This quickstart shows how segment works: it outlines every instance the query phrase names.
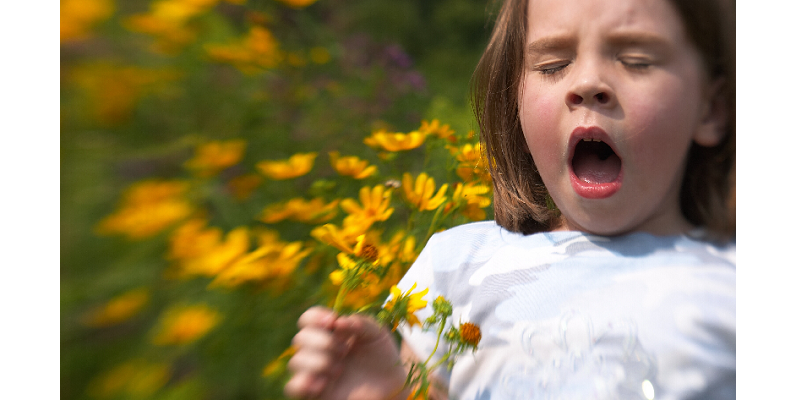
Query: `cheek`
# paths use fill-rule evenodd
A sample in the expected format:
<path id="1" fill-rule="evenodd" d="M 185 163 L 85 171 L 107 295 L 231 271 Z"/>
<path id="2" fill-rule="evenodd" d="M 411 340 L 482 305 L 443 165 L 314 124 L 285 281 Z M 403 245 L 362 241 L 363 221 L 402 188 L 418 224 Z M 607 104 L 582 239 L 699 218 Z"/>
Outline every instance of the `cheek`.
<path id="1" fill-rule="evenodd" d="M 542 176 L 546 180 L 545 174 L 550 171 L 559 169 L 563 164 L 560 160 L 563 152 L 560 148 L 559 125 L 559 103 L 551 96 L 543 95 L 534 90 L 523 95 L 522 99 L 520 118 L 523 131 L 530 152 Z"/>

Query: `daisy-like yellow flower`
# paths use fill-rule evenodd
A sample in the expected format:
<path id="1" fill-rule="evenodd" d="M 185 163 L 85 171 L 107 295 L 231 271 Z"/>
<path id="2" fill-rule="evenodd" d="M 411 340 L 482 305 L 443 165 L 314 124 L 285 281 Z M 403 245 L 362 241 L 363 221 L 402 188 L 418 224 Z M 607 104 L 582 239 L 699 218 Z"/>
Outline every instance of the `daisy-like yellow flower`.
<path id="1" fill-rule="evenodd" d="M 387 220 L 392 215 L 394 208 L 389 207 L 391 200 L 391 190 L 387 190 L 384 185 L 377 185 L 372 188 L 366 187 L 362 187 L 359 192 L 359 197 L 360 203 L 353 199 L 349 198 L 342 200 L 340 204 L 341 208 L 349 214 L 344 221 L 345 229 L 352 229 L 363 228 L 364 233 L 374 222 Z"/>
<path id="2" fill-rule="evenodd" d="M 486 167 L 485 159 L 482 155 L 481 143 L 471 144 L 467 143 L 459 148 L 455 147 L 451 147 L 451 152 L 455 157 L 458 162 L 456 172 L 461 179 L 465 181 L 471 181 L 477 178 L 483 182 L 487 183 L 491 183 L 491 178 Z"/>
<path id="3" fill-rule="evenodd" d="M 336 215 L 339 201 L 335 200 L 326 204 L 324 199 L 318 197 L 308 201 L 301 198 L 294 198 L 282 203 L 274 204 L 266 207 L 258 219 L 266 223 L 273 223 L 288 219 L 311 224 L 319 224 L 330 220 Z"/>
<path id="4" fill-rule="evenodd" d="M 264 282 L 284 278 L 295 271 L 300 262 L 310 253 L 312 249 L 306 249 L 301 242 L 293 242 L 289 243 L 281 241 L 275 232 L 263 232 L 260 237 L 261 243 L 256 249 L 233 262 L 230 266 L 219 273 L 215 279 L 211 282 L 211 286 L 224 286 L 230 288 L 240 285 L 246 282 Z"/>
<path id="5" fill-rule="evenodd" d="M 210 177 L 215 175 L 224 169 L 237 164 L 242 158 L 246 144 L 245 140 L 237 139 L 225 141 L 213 141 L 198 146 L 196 150 L 194 158 L 190 159 L 184 164 L 186 168 L 193 170 L 199 177 Z"/>
<path id="6" fill-rule="evenodd" d="M 299 153 L 292 156 L 286 160 L 268 160 L 262 161 L 256 164 L 256 168 L 262 173 L 271 179 L 280 180 L 295 178 L 307 174 L 313 167 L 317 152 L 311 152 L 309 153 Z"/>
<path id="7" fill-rule="evenodd" d="M 435 180 L 423 172 L 416 179 L 412 181 L 412 176 L 408 173 L 404 173 L 402 185 L 405 193 L 405 198 L 416 208 L 422 211 L 429 210 L 434 210 L 446 201 L 445 193 L 449 184 L 444 184 L 434 196 L 435 184 Z"/>
<path id="8" fill-rule="evenodd" d="M 392 330 L 396 330 L 398 325 L 401 320 L 407 321 L 410 326 L 421 326 L 421 323 L 414 313 L 427 305 L 427 301 L 422 299 L 428 292 L 428 287 L 420 292 L 412 294 L 413 290 L 417 287 L 415 282 L 406 293 L 402 293 L 400 289 L 395 285 L 391 287 L 390 291 L 392 298 L 382 307 L 392 316 L 391 321 L 393 326 Z"/>
<path id="9" fill-rule="evenodd" d="M 491 188 L 487 185 L 475 182 L 471 182 L 466 184 L 458 183 L 454 189 L 453 198 L 453 205 L 461 208 L 460 212 L 473 221 L 486 220 L 486 212 L 482 209 L 488 207 L 491 203 L 491 199 L 487 194 L 491 193 Z"/>
<path id="10" fill-rule="evenodd" d="M 368 138 L 364 139 L 364 143 L 373 148 L 377 149 L 381 149 L 392 152 L 415 149 L 422 145 L 426 138 L 426 134 L 418 131 L 414 131 L 407 133 L 390 133 L 383 130 L 373 132 Z"/>
<path id="11" fill-rule="evenodd" d="M 88 386 L 88 391 L 91 396 L 97 398 L 107 398 L 114 397 L 123 393 L 138 398 L 148 398 L 168 382 L 170 375 L 170 368 L 168 364 L 150 362 L 143 359 L 136 359 L 121 364 L 93 379 Z"/>
<path id="12" fill-rule="evenodd" d="M 92 311 L 83 319 L 88 326 L 108 326 L 120 323 L 129 319 L 135 315 L 145 306 L 149 299 L 149 294 L 147 288 L 138 288 L 126 292 L 113 298 L 100 308 Z"/>
<path id="13" fill-rule="evenodd" d="M 60 38 L 61 42 L 85 38 L 89 36 L 92 27 L 99 22 L 109 18 L 113 14 L 114 8 L 113 0 L 62 0 L 60 7 Z"/>
<path id="14" fill-rule="evenodd" d="M 419 131 L 427 135 L 435 135 L 440 138 L 445 139 L 454 144 L 457 140 L 454 134 L 455 132 L 451 129 L 449 125 L 445 124 L 441 124 L 438 119 L 435 119 L 430 122 L 426 121 L 422 121 Z"/>
<path id="15" fill-rule="evenodd" d="M 368 161 L 359 158 L 355 156 L 347 156 L 341 157 L 338 151 L 331 151 L 329 154 L 332 166 L 340 175 L 352 177 L 356 179 L 363 179 L 373 175 L 377 172 L 377 167 L 373 165 L 370 166 Z"/>
<path id="16" fill-rule="evenodd" d="M 364 233 L 363 231 L 358 231 L 342 229 L 333 224 L 326 224 L 315 228 L 311 231 L 310 235 L 323 243 L 333 246 L 344 252 L 351 253 L 353 252 L 353 244 L 355 243 L 358 236 Z"/>
<path id="17" fill-rule="evenodd" d="M 272 68 L 276 66 L 285 58 L 279 48 L 279 44 L 270 31 L 262 26 L 256 25 L 251 28 L 247 35 L 238 42 L 226 45 L 218 45 L 210 44 L 205 46 L 206 51 L 209 56 L 216 61 L 231 64 L 235 66 L 246 73 L 256 73 L 265 68 Z"/>
<path id="18" fill-rule="evenodd" d="M 101 221 L 97 227 L 97 232 L 101 234 L 122 234 L 133 240 L 143 239 L 154 235 L 177 222 L 189 216 L 194 208 L 184 196 L 189 187 L 188 183 L 181 181 L 148 180 L 134 184 L 124 193 L 118 210 Z"/>
<path id="19" fill-rule="evenodd" d="M 178 260 L 177 267 L 179 276 L 192 276 L 196 275 L 205 276 L 215 276 L 228 267 L 238 259 L 247 253 L 250 246 L 250 237 L 249 230 L 245 227 L 239 227 L 227 233 L 224 241 L 213 243 L 210 237 L 205 239 L 209 241 L 208 247 L 200 249 L 195 256 L 183 258 Z"/>
<path id="20" fill-rule="evenodd" d="M 195 341 L 206 334 L 219 323 L 221 317 L 218 312 L 204 305 L 189 306 L 172 308 L 165 312 L 161 319 L 161 323 L 155 336 L 153 342 L 158 345 L 178 345 L 190 343 Z"/>

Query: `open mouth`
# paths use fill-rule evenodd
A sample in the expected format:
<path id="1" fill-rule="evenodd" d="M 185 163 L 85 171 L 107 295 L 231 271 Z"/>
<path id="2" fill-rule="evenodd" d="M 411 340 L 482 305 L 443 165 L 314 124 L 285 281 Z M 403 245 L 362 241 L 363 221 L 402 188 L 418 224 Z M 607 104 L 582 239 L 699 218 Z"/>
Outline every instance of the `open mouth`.
<path id="1" fill-rule="evenodd" d="M 621 169 L 621 160 L 609 145 L 599 139 L 582 139 L 576 144 L 572 160 L 572 168 L 576 177 L 580 180 L 590 184 L 596 184 L 609 183 L 615 181 L 619 177 Z"/>

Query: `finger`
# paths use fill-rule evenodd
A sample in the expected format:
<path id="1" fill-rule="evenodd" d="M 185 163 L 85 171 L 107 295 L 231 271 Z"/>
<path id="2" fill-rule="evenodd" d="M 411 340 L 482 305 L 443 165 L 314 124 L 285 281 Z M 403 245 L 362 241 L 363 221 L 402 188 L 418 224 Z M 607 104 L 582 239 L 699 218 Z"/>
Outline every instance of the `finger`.
<path id="1" fill-rule="evenodd" d="M 314 398 L 319 396 L 325 388 L 328 381 L 327 377 L 315 375 L 315 374 L 302 373 L 294 375 L 284 386 L 284 393 L 287 397 L 300 399 L 305 398 Z"/>
<path id="2" fill-rule="evenodd" d="M 292 338 L 292 345 L 297 349 L 312 349 L 316 351 L 327 352 L 341 356 L 346 353 L 346 339 L 340 335 L 336 335 L 329 331 L 315 328 L 303 328 Z"/>
<path id="3" fill-rule="evenodd" d="M 323 329 L 332 329 L 334 323 L 337 317 L 336 313 L 325 307 L 316 306 L 308 309 L 298 318 L 298 328 L 302 329 L 306 327 L 315 327 Z"/>
<path id="4" fill-rule="evenodd" d="M 288 362 L 287 367 L 292 371 L 296 373 L 310 373 L 320 375 L 328 375 L 341 368 L 340 363 L 340 358 L 323 352 L 307 351 L 298 351 Z"/>
<path id="5" fill-rule="evenodd" d="M 370 317 L 355 314 L 338 318 L 333 325 L 334 331 L 337 336 L 354 336 L 359 340 L 363 340 L 367 341 L 379 338 L 388 333 L 388 329 L 382 326 Z"/>

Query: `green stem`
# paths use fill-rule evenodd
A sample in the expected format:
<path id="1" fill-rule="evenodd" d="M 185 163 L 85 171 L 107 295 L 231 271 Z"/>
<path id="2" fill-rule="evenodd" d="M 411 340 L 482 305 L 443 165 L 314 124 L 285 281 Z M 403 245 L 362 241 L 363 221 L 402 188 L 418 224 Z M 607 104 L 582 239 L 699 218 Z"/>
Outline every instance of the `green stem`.
<path id="1" fill-rule="evenodd" d="M 432 358 L 436 352 L 438 348 L 442 334 L 443 330 L 444 330 L 446 321 L 446 317 L 443 317 L 443 318 L 437 332 L 437 338 L 434 349 L 433 350 L 426 361 L 422 364 L 427 367 L 427 364 Z"/>
<path id="2" fill-rule="evenodd" d="M 339 290 L 336 297 L 333 310 L 337 315 L 342 313 L 341 312 L 342 304 L 345 296 L 348 290 L 344 287 L 347 285 L 343 282 L 339 289 Z"/>
<path id="3" fill-rule="evenodd" d="M 427 233 L 425 239 L 422 243 L 427 243 L 430 238 L 433 234 L 434 233 L 437 226 L 438 219 L 446 205 L 446 203 L 444 203 L 438 207 L 435 213 L 431 222 L 431 224 Z"/>

